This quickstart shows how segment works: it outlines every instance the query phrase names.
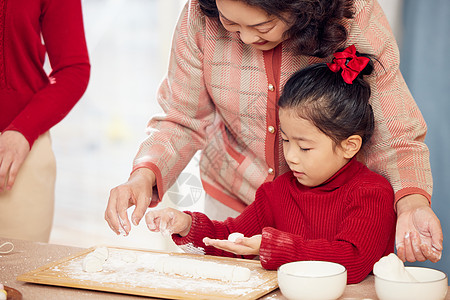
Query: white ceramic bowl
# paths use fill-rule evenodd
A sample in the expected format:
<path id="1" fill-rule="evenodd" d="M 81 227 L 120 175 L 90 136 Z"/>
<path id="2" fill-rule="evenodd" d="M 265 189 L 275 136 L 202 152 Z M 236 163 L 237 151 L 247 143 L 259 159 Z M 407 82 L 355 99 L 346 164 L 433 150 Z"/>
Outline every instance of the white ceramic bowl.
<path id="1" fill-rule="evenodd" d="M 387 280 L 381 277 L 375 276 L 375 288 L 377 296 L 381 300 L 444 300 L 447 293 L 448 285 L 448 279 L 446 274 L 438 270 L 420 267 L 404 267 L 412 276 L 418 280 L 418 282 L 402 282 Z"/>
<path id="2" fill-rule="evenodd" d="M 279 288 L 284 296 L 290 300 L 331 300 L 339 298 L 344 292 L 347 282 L 347 271 L 345 267 L 336 263 L 321 261 L 298 261 L 285 264 L 279 267 L 277 271 Z"/>

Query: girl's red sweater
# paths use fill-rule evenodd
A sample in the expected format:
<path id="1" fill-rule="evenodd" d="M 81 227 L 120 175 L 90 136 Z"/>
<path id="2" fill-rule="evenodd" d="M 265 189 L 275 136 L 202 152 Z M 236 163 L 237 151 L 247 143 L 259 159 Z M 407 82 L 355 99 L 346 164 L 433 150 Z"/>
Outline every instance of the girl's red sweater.
<path id="1" fill-rule="evenodd" d="M 223 222 L 210 220 L 206 215 L 196 212 L 189 212 L 192 216 L 192 226 L 188 235 L 183 238 L 178 235 L 173 235 L 174 240 L 178 245 L 192 244 L 191 246 L 204 248 L 207 255 L 233 256 L 233 254 L 211 247 L 206 247 L 202 241 L 204 237 L 226 239 L 231 232 L 242 232 L 247 238 L 262 233 L 262 241 L 260 249 L 260 261 L 264 268 L 274 270 L 285 263 L 302 260 L 320 260 L 336 262 L 346 266 L 348 273 L 348 284 L 361 282 L 372 270 L 374 264 L 382 257 L 394 251 L 395 229 L 396 216 L 392 205 L 394 196 L 392 188 L 385 178 L 371 171 L 367 167 L 353 159 L 329 180 L 320 186 L 312 188 L 302 186 L 290 172 L 284 174 L 273 181 L 263 184 L 257 191 L 255 200 L 237 219 L 229 218 Z"/>

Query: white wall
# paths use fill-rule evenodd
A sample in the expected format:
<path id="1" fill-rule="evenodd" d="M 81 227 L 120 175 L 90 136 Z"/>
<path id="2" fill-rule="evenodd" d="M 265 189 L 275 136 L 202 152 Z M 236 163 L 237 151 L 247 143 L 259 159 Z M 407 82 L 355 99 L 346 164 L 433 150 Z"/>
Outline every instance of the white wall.
<path id="1" fill-rule="evenodd" d="M 402 25 L 402 14 L 403 0 L 378 0 L 385 13 L 393 31 L 399 45 L 401 45 Z"/>

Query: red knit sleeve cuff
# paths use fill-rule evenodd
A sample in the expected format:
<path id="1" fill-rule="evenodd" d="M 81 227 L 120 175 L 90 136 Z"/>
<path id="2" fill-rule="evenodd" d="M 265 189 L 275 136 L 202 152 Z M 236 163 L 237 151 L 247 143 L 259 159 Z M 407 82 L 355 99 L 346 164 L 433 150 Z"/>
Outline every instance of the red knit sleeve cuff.
<path id="1" fill-rule="evenodd" d="M 276 270 L 280 266 L 288 262 L 292 261 L 292 257 L 295 257 L 298 250 L 296 245 L 294 245 L 293 241 L 288 234 L 271 227 L 265 227 L 262 232 L 262 239 L 260 249 L 260 261 L 263 268 L 270 270 Z"/>
<path id="2" fill-rule="evenodd" d="M 16 126 L 12 124 L 11 124 L 3 130 L 3 132 L 8 131 L 16 131 L 22 134 L 28 142 L 29 144 L 30 149 L 31 149 L 35 141 L 39 138 L 39 134 L 36 132 L 29 132 L 26 130 Z"/>
<path id="3" fill-rule="evenodd" d="M 206 246 L 203 242 L 203 238 L 206 237 L 215 238 L 213 226 L 210 219 L 206 215 L 196 212 L 184 211 L 192 217 L 192 222 L 191 227 L 189 232 L 186 236 L 182 237 L 177 234 L 173 234 L 172 238 L 175 243 L 186 252 L 190 253 L 203 254 L 210 254 L 214 255 L 217 249 L 211 246 Z"/>
<path id="4" fill-rule="evenodd" d="M 428 201 L 431 206 L 431 195 L 429 194 L 424 190 L 419 188 L 413 187 L 408 187 L 410 188 L 405 188 L 400 190 L 395 193 L 394 208 L 396 212 L 397 203 L 399 200 L 406 196 L 414 194 L 418 194 L 422 195 L 427 198 Z"/>

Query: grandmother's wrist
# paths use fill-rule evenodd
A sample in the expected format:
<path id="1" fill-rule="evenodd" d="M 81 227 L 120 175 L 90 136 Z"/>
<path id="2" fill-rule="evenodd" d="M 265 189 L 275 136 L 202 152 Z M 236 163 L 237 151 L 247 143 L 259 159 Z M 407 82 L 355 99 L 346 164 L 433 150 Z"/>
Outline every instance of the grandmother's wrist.
<path id="1" fill-rule="evenodd" d="M 403 212 L 410 211 L 410 210 L 422 207 L 430 207 L 430 204 L 428 200 L 424 195 L 418 194 L 411 194 L 403 197 L 397 201 L 396 205 L 397 215 L 399 215 L 403 213 Z"/>

